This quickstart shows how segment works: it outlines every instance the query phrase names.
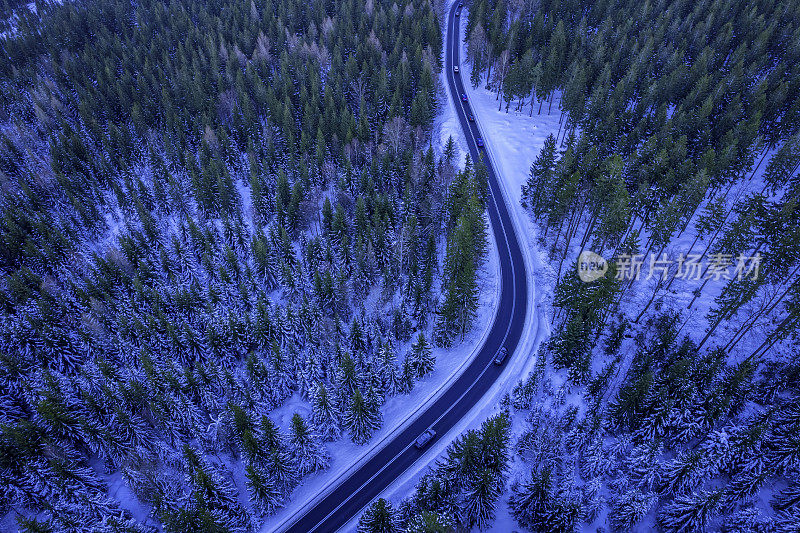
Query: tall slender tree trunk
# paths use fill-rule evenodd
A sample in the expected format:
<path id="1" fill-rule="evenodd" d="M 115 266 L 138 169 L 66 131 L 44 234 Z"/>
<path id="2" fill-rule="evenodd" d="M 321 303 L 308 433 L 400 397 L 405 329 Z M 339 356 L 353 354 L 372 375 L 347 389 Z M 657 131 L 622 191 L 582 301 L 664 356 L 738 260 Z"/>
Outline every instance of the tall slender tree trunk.
<path id="1" fill-rule="evenodd" d="M 700 237 L 699 231 L 695 237 L 691 245 L 689 250 L 686 254 L 686 258 L 690 255 L 694 247 L 698 241 Z M 732 181 L 725 193 L 726 198 L 735 182 L 735 181 Z M 669 290 L 670 287 L 675 278 L 675 275 L 669 281 L 665 290 Z M 716 196 L 716 191 L 714 191 L 709 199 L 709 203 L 713 201 Z M 689 223 L 691 218 L 687 220 L 681 233 L 685 230 Z M 692 216 L 693 217 L 696 212 L 697 208 L 699 208 L 699 203 Z"/>
<path id="2" fill-rule="evenodd" d="M 582 211 L 583 206 L 579 209 L 574 209 L 571 215 L 567 230 L 566 240 L 562 256 L 560 261 L 556 280 L 560 280 L 563 264 L 568 254 L 572 238 L 580 220 L 580 216 L 578 216 L 576 221 L 576 214 Z"/>
<path id="3" fill-rule="evenodd" d="M 612 255 L 612 257 L 616 257 L 620 247 L 625 241 L 630 232 L 632 231 L 638 218 L 638 213 L 634 213 L 629 222 L 622 236 L 618 241 L 614 248 Z"/>
<path id="4" fill-rule="evenodd" d="M 686 218 L 684 223 L 682 224 L 678 233 L 673 237 L 676 239 L 680 237 L 687 228 L 690 222 L 694 217 L 698 209 L 702 203 L 702 199 L 701 201 L 697 203 L 691 211 Z"/>
<path id="5" fill-rule="evenodd" d="M 747 362 L 767 351 L 777 342 L 778 338 L 777 333 L 787 327 L 787 325 L 798 318 L 798 312 L 794 312 L 787 315 L 779 325 L 775 328 L 771 334 L 767 336 L 760 346 L 744 360 Z"/>
<path id="6" fill-rule="evenodd" d="M 730 213 L 733 209 L 731 208 L 720 223 L 698 259 L 698 261 L 702 260 L 706 255 L 715 241 L 717 236 L 722 229 Z M 705 279 L 691 301 L 687 308 L 691 308 L 696 300 L 700 295 L 709 279 Z M 707 264 L 701 276 L 704 277 L 708 270 L 708 266 Z"/>
<path id="7" fill-rule="evenodd" d="M 796 280 L 788 285 L 782 293 L 776 293 L 776 296 L 772 298 L 754 314 L 746 320 L 733 336 L 729 342 L 722 348 L 729 353 L 734 347 L 750 330 L 762 315 L 771 313 L 774 309 L 785 297 L 792 288 L 797 285 L 798 280 Z M 800 269 L 799 265 L 792 274 L 790 278 Z"/>
<path id="8" fill-rule="evenodd" d="M 703 347 L 707 341 L 722 322 L 730 318 L 738 309 L 741 305 L 728 304 L 721 309 L 717 317 L 701 341 L 698 345 L 698 349 Z"/>
<path id="9" fill-rule="evenodd" d="M 690 256 L 693 249 L 699 238 L 699 233 L 698 233 L 695 238 L 691 245 L 689 250 L 686 254 L 686 258 Z M 677 276 L 672 276 L 669 280 L 665 290 L 669 290 L 670 287 L 676 277 Z"/>
<path id="10" fill-rule="evenodd" d="M 573 211 L 573 219 L 577 214 L 577 218 L 575 218 L 575 222 L 572 226 L 572 230 L 569 239 L 570 243 L 575 234 L 579 226 L 580 221 L 582 217 L 586 202 L 588 197 L 587 195 L 583 195 L 579 209 Z"/>
<path id="11" fill-rule="evenodd" d="M 695 293 L 690 303 L 690 304 L 686 307 L 690 309 L 694 303 L 701 294 L 705 286 L 710 278 L 706 278 L 704 277 L 708 271 L 710 264 L 702 271 L 701 278 L 705 278 L 704 280 L 700 287 Z M 758 243 L 758 244 L 753 253 L 756 254 L 760 249 L 763 244 L 763 240 Z M 701 256 L 701 260 L 705 255 L 708 250 L 708 246 Z"/>
<path id="12" fill-rule="evenodd" d="M 562 217 L 559 226 L 551 251 L 552 256 L 556 253 L 557 249 L 557 245 L 560 238 L 562 228 L 566 217 Z"/>
<path id="13" fill-rule="evenodd" d="M 766 157 L 769 151 L 772 147 L 773 145 L 771 144 L 766 146 L 765 146 L 763 150 L 762 156 L 755 168 L 753 170 L 751 174 L 749 179 L 752 180 L 754 177 L 757 171 Z"/>
<path id="14" fill-rule="evenodd" d="M 583 252 L 587 241 L 594 227 L 596 221 L 598 217 L 598 213 L 596 211 L 592 216 L 588 225 L 585 231 L 580 244 L 581 252 Z"/>

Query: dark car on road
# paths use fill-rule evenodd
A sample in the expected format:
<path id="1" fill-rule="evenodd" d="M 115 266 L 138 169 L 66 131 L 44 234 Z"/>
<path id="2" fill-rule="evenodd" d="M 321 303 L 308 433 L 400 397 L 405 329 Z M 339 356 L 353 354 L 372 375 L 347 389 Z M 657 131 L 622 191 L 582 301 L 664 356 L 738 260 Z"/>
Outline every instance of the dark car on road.
<path id="1" fill-rule="evenodd" d="M 468 121 L 470 122 L 474 122 L 474 115 L 469 111 L 467 111 L 466 116 Z"/>
<path id="2" fill-rule="evenodd" d="M 466 94 L 464 93 L 461 94 L 461 99 L 463 102 L 467 102 L 468 99 Z"/>
<path id="3" fill-rule="evenodd" d="M 429 428 L 422 434 L 418 437 L 414 443 L 414 446 L 418 449 L 422 449 L 432 441 L 436 434 L 436 433 L 433 429 Z"/>
<path id="4" fill-rule="evenodd" d="M 501 347 L 497 354 L 495 356 L 493 360 L 494 364 L 499 366 L 503 364 L 506 358 L 508 353 L 506 347 Z"/>
<path id="5" fill-rule="evenodd" d="M 476 143 L 478 147 L 482 147 L 484 146 L 484 142 L 482 138 L 478 137 L 476 140 Z"/>

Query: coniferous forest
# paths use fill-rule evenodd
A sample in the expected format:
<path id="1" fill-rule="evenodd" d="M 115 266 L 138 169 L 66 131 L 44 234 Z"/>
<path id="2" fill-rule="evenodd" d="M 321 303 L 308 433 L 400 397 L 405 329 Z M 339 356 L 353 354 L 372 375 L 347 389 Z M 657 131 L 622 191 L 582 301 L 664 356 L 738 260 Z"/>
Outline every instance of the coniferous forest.
<path id="1" fill-rule="evenodd" d="M 464 38 L 471 85 L 494 93 L 494 108 L 532 116 L 558 113 L 560 120 L 534 161 L 522 190 L 522 206 L 536 227 L 538 243 L 552 269 L 551 336 L 540 346 L 536 369 L 505 398 L 500 414 L 458 439 L 392 516 L 409 531 L 441 531 L 495 527 L 503 498 L 515 525 L 530 531 L 796 532 L 800 530 L 800 372 L 797 357 L 800 298 L 800 175 L 800 4 L 784 0 L 746 1 L 735 0 L 683 1 L 475 0 L 470 3 Z M 609 260 L 606 274 L 591 281 L 579 278 L 579 253 L 590 250 Z M 362 531 L 390 531 L 376 526 L 380 500 L 361 517 Z M 642 274 L 655 265 L 658 276 L 631 276 L 631 257 L 643 257 Z M 686 276 L 690 258 L 699 276 Z"/>
<path id="2" fill-rule="evenodd" d="M 461 159 L 456 140 L 441 144 L 435 128 L 447 102 L 442 81 L 446 5 L 428 0 L 35 0 L 0 0 L 0 529 L 27 532 L 246 532 L 258 530 L 293 498 L 293 489 L 332 466 L 331 446 L 346 442 L 366 448 L 386 424 L 382 405 L 410 393 L 437 368 L 437 352 L 462 344 L 465 358 L 482 296 L 480 274 L 493 247 L 487 219 L 488 175 L 484 160 Z M 359 532 L 456 532 L 515 528 L 529 532 L 622 531 L 777 533 L 800 532 L 800 209 L 800 4 L 792 0 L 471 0 L 464 7 L 464 82 L 492 94 L 494 111 L 535 116 L 558 114 L 559 121 L 526 173 L 520 205 L 550 272 L 536 279 L 537 290 L 553 293 L 541 308 L 552 330 L 536 351 L 534 372 L 518 376 L 491 416 L 452 439 L 402 499 L 378 498 L 358 519 Z M 583 251 L 607 258 L 607 272 L 589 281 L 579 277 Z M 301 406 L 282 423 L 273 413 Z"/>
<path id="3" fill-rule="evenodd" d="M 0 43 L 0 185 L 2 192 L 0 231 L 0 514 L 21 531 L 251 531 L 283 504 L 305 475 L 326 469 L 330 461 L 325 442 L 346 439 L 363 445 L 382 424 L 380 406 L 390 397 L 409 392 L 437 363 L 431 347 L 457 344 L 471 327 L 478 304 L 477 274 L 486 256 L 485 173 L 480 165 L 457 169 L 452 145 L 435 156 L 430 134 L 438 103 L 442 34 L 430 1 L 172 1 L 80 0 L 61 3 L 38 2 L 28 10 L 5 1 L 6 33 Z M 297 394 L 311 406 L 309 416 L 294 415 L 289 428 L 280 428 L 267 414 Z M 147 509 L 146 525 L 129 511 L 132 505 Z"/>
<path id="4" fill-rule="evenodd" d="M 471 85 L 494 93 L 494 107 L 531 116 L 559 114 L 558 130 L 547 137 L 522 186 L 522 206 L 535 226 L 538 243 L 552 269 L 551 336 L 540 347 L 535 371 L 518 383 L 495 416 L 457 439 L 402 503 L 387 514 L 381 499 L 362 515 L 360 531 L 425 531 L 492 530 L 512 524 L 531 532 L 622 531 L 777 533 L 800 531 L 800 367 L 797 360 L 800 288 L 800 5 L 787 1 L 683 1 L 475 0 L 469 4 L 465 41 Z M 579 278 L 580 252 L 591 251 L 609 260 L 606 275 L 590 281 Z M 631 275 L 633 257 L 642 257 L 641 277 Z M 495 523 L 507 511 L 514 521 Z"/>

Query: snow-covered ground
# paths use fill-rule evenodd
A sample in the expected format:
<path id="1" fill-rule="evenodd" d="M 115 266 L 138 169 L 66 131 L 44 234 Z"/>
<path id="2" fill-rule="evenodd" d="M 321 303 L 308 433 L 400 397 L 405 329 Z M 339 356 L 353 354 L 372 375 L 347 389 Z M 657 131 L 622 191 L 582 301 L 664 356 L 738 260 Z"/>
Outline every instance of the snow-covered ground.
<path id="1" fill-rule="evenodd" d="M 467 73 L 472 71 L 467 58 L 466 45 L 462 38 L 460 55 L 461 63 L 460 68 L 471 108 L 489 153 L 495 166 L 497 179 L 503 189 L 510 215 L 514 221 L 530 277 L 528 290 L 535 291 L 535 312 L 539 315 L 538 320 L 546 330 L 539 333 L 542 339 L 550 334 L 550 327 L 545 317 L 551 316 L 554 281 L 553 277 L 554 271 L 545 251 L 541 249 L 538 240 L 538 230 L 520 203 L 522 186 L 527 181 L 531 165 L 543 146 L 545 139 L 551 134 L 556 135 L 559 129 L 559 119 L 560 93 L 555 95 L 550 114 L 546 102 L 542 107 L 541 115 L 537 113 L 538 104 L 530 115 L 530 104 L 523 106 L 523 112 L 514 111 L 514 102 L 507 112 L 499 107 L 496 93 L 485 89 L 485 77 L 477 87 L 470 86 Z M 462 14 L 460 22 L 460 36 L 465 35 L 467 18 Z"/>
<path id="2" fill-rule="evenodd" d="M 551 331 L 544 309 L 549 308 L 553 290 L 546 282 L 549 267 L 545 255 L 537 248 L 535 228 L 520 205 L 521 186 L 527 178 L 528 170 L 548 134 L 558 131 L 558 114 L 546 115 L 546 104 L 541 115 L 534 113 L 531 118 L 525 113 L 498 111 L 494 94 L 480 87 L 467 89 L 472 109 L 489 151 L 520 241 L 528 276 L 528 314 L 524 330 L 517 349 L 510 359 L 502 375 L 478 403 L 460 422 L 444 435 L 410 468 L 390 485 L 380 496 L 389 500 L 395 505 L 411 494 L 420 478 L 455 438 L 469 429 L 478 428 L 484 420 L 500 411 L 500 401 L 518 381 L 533 371 L 538 347 Z M 436 128 L 442 147 L 451 136 L 459 151 L 459 160 L 463 163 L 467 153 L 465 137 L 456 116 L 444 71 L 439 78 L 444 89 Z M 493 529 L 499 531 L 522 530 L 508 513 L 505 494 L 501 499 Z M 341 531 L 355 531 L 360 517 L 359 512 Z M 462 42 L 461 60 L 461 72 L 470 72 L 465 61 L 466 51 Z M 460 33 L 463 37 L 467 17 L 462 15 Z M 452 4 L 452 0 L 447 3 L 446 10 Z"/>
<path id="3" fill-rule="evenodd" d="M 375 455 L 383 445 L 400 432 L 437 398 L 474 358 L 490 330 L 496 312 L 500 294 L 499 277 L 499 259 L 493 233 L 489 231 L 489 254 L 486 262 L 479 273 L 479 282 L 481 294 L 475 325 L 462 342 L 447 349 L 433 347 L 436 364 L 433 372 L 415 384 L 414 390 L 408 395 L 398 395 L 388 399 L 381 409 L 384 421 L 382 426 L 365 446 L 359 446 L 350 441 L 346 433 L 339 441 L 326 444 L 332 459 L 329 469 L 308 476 L 295 488 L 287 505 L 262 523 L 261 531 L 278 531 L 286 527 L 291 520 L 328 494 L 355 469 Z M 296 394 L 283 405 L 270 413 L 272 420 L 286 432 L 292 416 L 296 411 L 305 416 L 311 407 Z"/>
<path id="4" fill-rule="evenodd" d="M 5 22 L 7 25 L 5 31 L 0 32 L 0 40 L 3 40 L 15 37 L 19 34 L 17 26 L 20 16 L 27 14 L 22 10 L 26 10 L 36 15 L 37 11 L 35 2 L 29 2 L 29 3 L 19 6 L 8 18 Z"/>
<path id="5" fill-rule="evenodd" d="M 558 265 L 551 265 L 546 252 L 540 249 L 538 230 L 520 204 L 521 189 L 528 177 L 531 164 L 539 153 L 547 136 L 559 132 L 560 98 L 556 93 L 549 115 L 547 101 L 542 107 L 541 114 L 537 114 L 538 105 L 530 112 L 530 104 L 524 106 L 522 112 L 513 111 L 516 106 L 513 101 L 507 112 L 495 93 L 486 90 L 484 81 L 475 89 L 467 82 L 466 91 L 473 111 L 506 194 L 511 200 L 509 204 L 523 230 L 522 240 L 528 242 L 528 250 L 536 259 L 533 273 L 536 283 L 539 312 L 544 314 L 539 321 L 547 324 L 547 317 L 553 316 L 551 301 Z M 700 297 L 688 308 L 693 298 L 693 292 L 703 281 L 676 280 L 665 295 L 663 288 L 655 302 L 663 298 L 663 306 L 681 310 L 691 318 L 684 323 L 689 324 L 683 332 L 698 341 L 704 336 L 707 325 L 706 316 L 724 285 L 724 281 L 707 283 Z M 649 301 L 656 284 L 654 280 L 635 283 L 621 304 L 622 310 L 631 322 Z M 764 186 L 761 175 L 766 167 L 768 156 L 749 181 L 734 185 L 728 196 L 729 205 L 751 193 L 760 192 Z M 496 518 L 491 529 L 498 531 L 525 531 L 508 512 L 508 490 L 498 501 Z M 672 257 L 689 251 L 696 236 L 693 219 L 684 233 L 672 241 L 665 251 Z M 715 334 L 724 337 L 724 330 L 735 330 L 750 313 L 747 307 L 756 306 L 756 302 L 743 307 L 737 316 L 720 327 Z M 764 335 L 755 328 L 748 339 L 742 340 L 737 348 L 742 354 L 748 354 L 763 341 Z M 513 463 L 508 483 L 518 477 L 525 477 L 530 467 L 518 460 Z M 398 501 L 412 491 L 415 480 L 394 491 Z M 522 430 L 520 423 L 524 417 L 513 417 L 512 444 Z M 576 241 L 564 266 L 571 265 L 580 250 Z M 493 409 L 487 409 L 479 415 L 470 427 L 477 427 L 479 422 L 492 414 Z M 462 77 L 472 69 L 463 60 L 466 55 L 466 47 L 462 42 Z M 556 390 L 566 386 L 560 376 L 552 376 L 552 387 Z M 701 238 L 694 246 L 693 253 L 703 252 L 707 245 Z M 642 227 L 639 241 L 644 243 L 650 235 Z M 595 363 L 600 366 L 608 361 L 596 356 Z M 466 17 L 461 18 L 461 36 L 466 25 Z M 695 219 L 703 209 L 705 202 L 695 213 Z M 568 398 L 569 403 L 581 402 L 575 398 Z M 590 525 L 583 530 L 594 531 L 594 527 Z M 617 378 L 624 375 L 624 365 Z M 603 523 L 599 517 L 595 524 Z"/>
<path id="6" fill-rule="evenodd" d="M 499 411 L 499 401 L 516 383 L 534 368 L 538 346 L 551 333 L 548 317 L 552 316 L 552 296 L 556 272 L 538 241 L 538 230 L 520 204 L 522 186 L 528 178 L 530 166 L 540 151 L 547 136 L 559 132 L 560 95 L 556 93 L 551 109 L 546 101 L 538 114 L 538 104 L 531 110 L 529 102 L 521 111 L 515 111 L 516 104 L 512 102 L 507 112 L 495 92 L 487 91 L 484 81 L 475 88 L 467 82 L 466 89 L 471 107 L 493 162 L 520 239 L 528 268 L 531 311 L 520 345 L 502 377 L 462 421 L 432 446 L 424 456 L 386 489 L 381 495 L 396 505 L 412 492 L 419 479 L 442 453 L 453 439 L 468 429 L 479 427 L 482 421 Z M 451 136 L 455 142 L 461 167 L 467 153 L 464 135 L 455 113 L 443 72 L 440 81 L 444 89 L 433 137 L 441 142 L 436 150 L 441 154 L 441 149 Z M 507 491 L 500 499 L 492 529 L 499 531 L 525 531 L 509 513 Z M 699 318 L 704 317 L 721 287 L 709 284 L 690 312 Z M 665 303 L 685 308 L 692 296 L 685 282 L 677 282 L 671 287 Z M 652 288 L 644 283 L 630 292 L 632 300 L 623 302 L 638 312 L 649 298 Z M 676 250 L 688 251 L 695 236 L 691 223 L 689 230 L 670 246 Z M 385 406 L 387 422 L 382 432 L 387 431 L 394 401 L 400 409 L 414 402 L 403 396 L 392 400 Z M 336 443 L 338 449 L 330 448 L 333 454 L 358 455 L 357 446 L 347 443 Z M 461 71 L 465 77 L 470 70 L 466 57 L 466 47 L 462 40 Z M 509 481 L 521 473 L 527 466 L 516 462 L 513 466 Z M 355 531 L 360 513 L 344 527 L 343 531 Z M 760 188 L 760 173 L 762 167 L 747 188 Z M 478 318 L 479 330 L 485 332 L 491 322 L 485 323 Z M 462 15 L 460 33 L 464 35 L 467 17 Z M 516 423 L 512 428 L 512 442 L 520 429 Z M 694 336 L 702 333 L 703 326 L 690 333 Z M 437 354 L 437 372 L 443 372 L 439 360 Z M 701 251 L 704 247 L 700 241 L 694 251 Z M 557 389 L 564 384 L 557 380 L 553 384 Z M 377 436 L 372 442 L 381 442 Z M 648 238 L 645 232 L 640 238 Z M 471 346 L 476 346 L 474 337 Z"/>
<path id="7" fill-rule="evenodd" d="M 499 400 L 517 380 L 525 376 L 535 363 L 535 350 L 549 333 L 548 317 L 552 316 L 552 295 L 558 265 L 551 265 L 546 252 L 540 249 L 536 227 L 520 204 L 521 189 L 528 177 L 530 166 L 540 151 L 547 136 L 559 132 L 560 95 L 556 94 L 549 114 L 546 101 L 540 115 L 536 104 L 531 115 L 530 102 L 519 113 L 514 102 L 505 112 L 505 103 L 501 105 L 496 93 L 486 90 L 484 81 L 477 87 L 466 86 L 468 98 L 503 188 L 527 255 L 532 294 L 536 302 L 535 317 L 522 344 L 527 357 L 520 357 L 518 352 L 511 362 L 511 367 L 470 413 L 446 437 L 441 439 L 411 468 L 380 495 L 397 506 L 401 500 L 410 495 L 421 476 L 454 438 L 468 429 L 479 427 L 481 422 L 499 410 Z M 693 298 L 692 291 L 703 282 L 676 280 L 665 295 L 660 292 L 656 301 L 663 299 L 664 306 L 684 311 L 689 318 L 685 332 L 699 342 L 707 327 L 706 314 L 714 305 L 714 298 L 722 289 L 724 282 L 708 282 L 699 298 L 688 307 Z M 447 84 L 442 80 L 447 97 L 442 107 L 438 131 L 443 145 L 451 135 L 457 145 L 461 162 L 466 154 L 466 143 L 453 109 Z M 637 282 L 620 305 L 629 320 L 633 320 L 647 303 L 655 287 L 656 280 Z M 761 191 L 763 186 L 762 175 L 768 158 L 754 171 L 752 179 L 734 186 L 727 196 L 729 205 L 751 193 Z M 509 513 L 507 491 L 498 502 L 496 517 L 491 527 L 492 531 L 525 531 Z M 678 252 L 688 253 L 696 236 L 694 222 L 707 200 L 700 207 L 684 233 L 672 241 L 665 251 L 673 258 Z M 568 404 L 582 402 L 559 374 L 548 379 L 548 387 L 564 395 Z M 737 328 L 750 313 L 748 307 L 756 306 L 756 302 L 743 306 L 738 315 L 718 329 L 717 334 L 724 337 L 724 330 Z M 755 327 L 749 338 L 740 342 L 738 349 L 747 354 L 764 339 Z M 527 474 L 530 466 L 518 460 L 514 460 L 508 482 Z M 524 416 L 512 418 L 512 444 L 524 429 Z M 462 43 L 460 71 L 466 76 L 471 69 L 466 61 L 466 46 Z M 592 531 L 604 521 L 605 510 L 594 523 L 586 526 L 584 531 Z M 571 265 L 580 250 L 576 245 L 563 264 Z M 693 247 L 694 254 L 705 250 L 706 243 L 701 238 Z M 355 530 L 358 520 L 356 515 L 343 530 Z M 641 228 L 640 242 L 644 243 L 649 236 L 645 228 Z M 467 18 L 462 16 L 460 22 L 463 37 Z M 596 364 L 607 363 L 600 357 L 596 357 Z M 641 523 L 652 525 L 652 518 Z M 618 378 L 624 374 L 624 362 Z"/>

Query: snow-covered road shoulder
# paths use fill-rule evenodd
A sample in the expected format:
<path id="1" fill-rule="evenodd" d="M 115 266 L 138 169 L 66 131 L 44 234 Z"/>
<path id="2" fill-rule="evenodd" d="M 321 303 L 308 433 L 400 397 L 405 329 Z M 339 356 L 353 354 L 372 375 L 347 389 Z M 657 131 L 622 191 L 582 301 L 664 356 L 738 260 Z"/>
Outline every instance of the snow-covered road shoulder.
<path id="1" fill-rule="evenodd" d="M 518 381 L 532 372 L 536 363 L 536 354 L 541 343 L 551 332 L 542 306 L 551 299 L 552 289 L 548 288 L 544 293 L 539 290 L 541 280 L 548 269 L 544 254 L 539 252 L 535 239 L 534 227 L 520 204 L 521 186 L 527 178 L 528 169 L 547 136 L 558 130 L 558 116 L 528 116 L 523 113 L 497 112 L 492 94 L 481 88 L 475 89 L 468 87 L 468 94 L 477 123 L 486 142 L 486 146 L 496 170 L 496 175 L 521 245 L 528 283 L 528 311 L 520 342 L 501 376 L 467 415 L 446 434 L 441 437 L 416 463 L 390 485 L 380 496 L 397 504 L 411 493 L 420 478 L 456 437 L 469 429 L 478 428 L 484 420 L 501 409 L 501 400 Z M 438 121 L 440 141 L 444 144 L 451 135 L 459 150 L 459 157 L 462 162 L 467 152 L 466 140 L 457 118 L 453 100 L 446 78 L 447 72 L 442 72 L 440 80 L 445 89 L 445 96 Z M 359 517 L 355 515 L 341 531 L 356 531 Z M 460 34 L 463 35 L 466 18 L 462 16 Z M 467 54 L 462 45 L 461 58 Z M 466 72 L 463 62 L 459 70 Z M 447 10 L 453 1 L 447 3 Z"/>

